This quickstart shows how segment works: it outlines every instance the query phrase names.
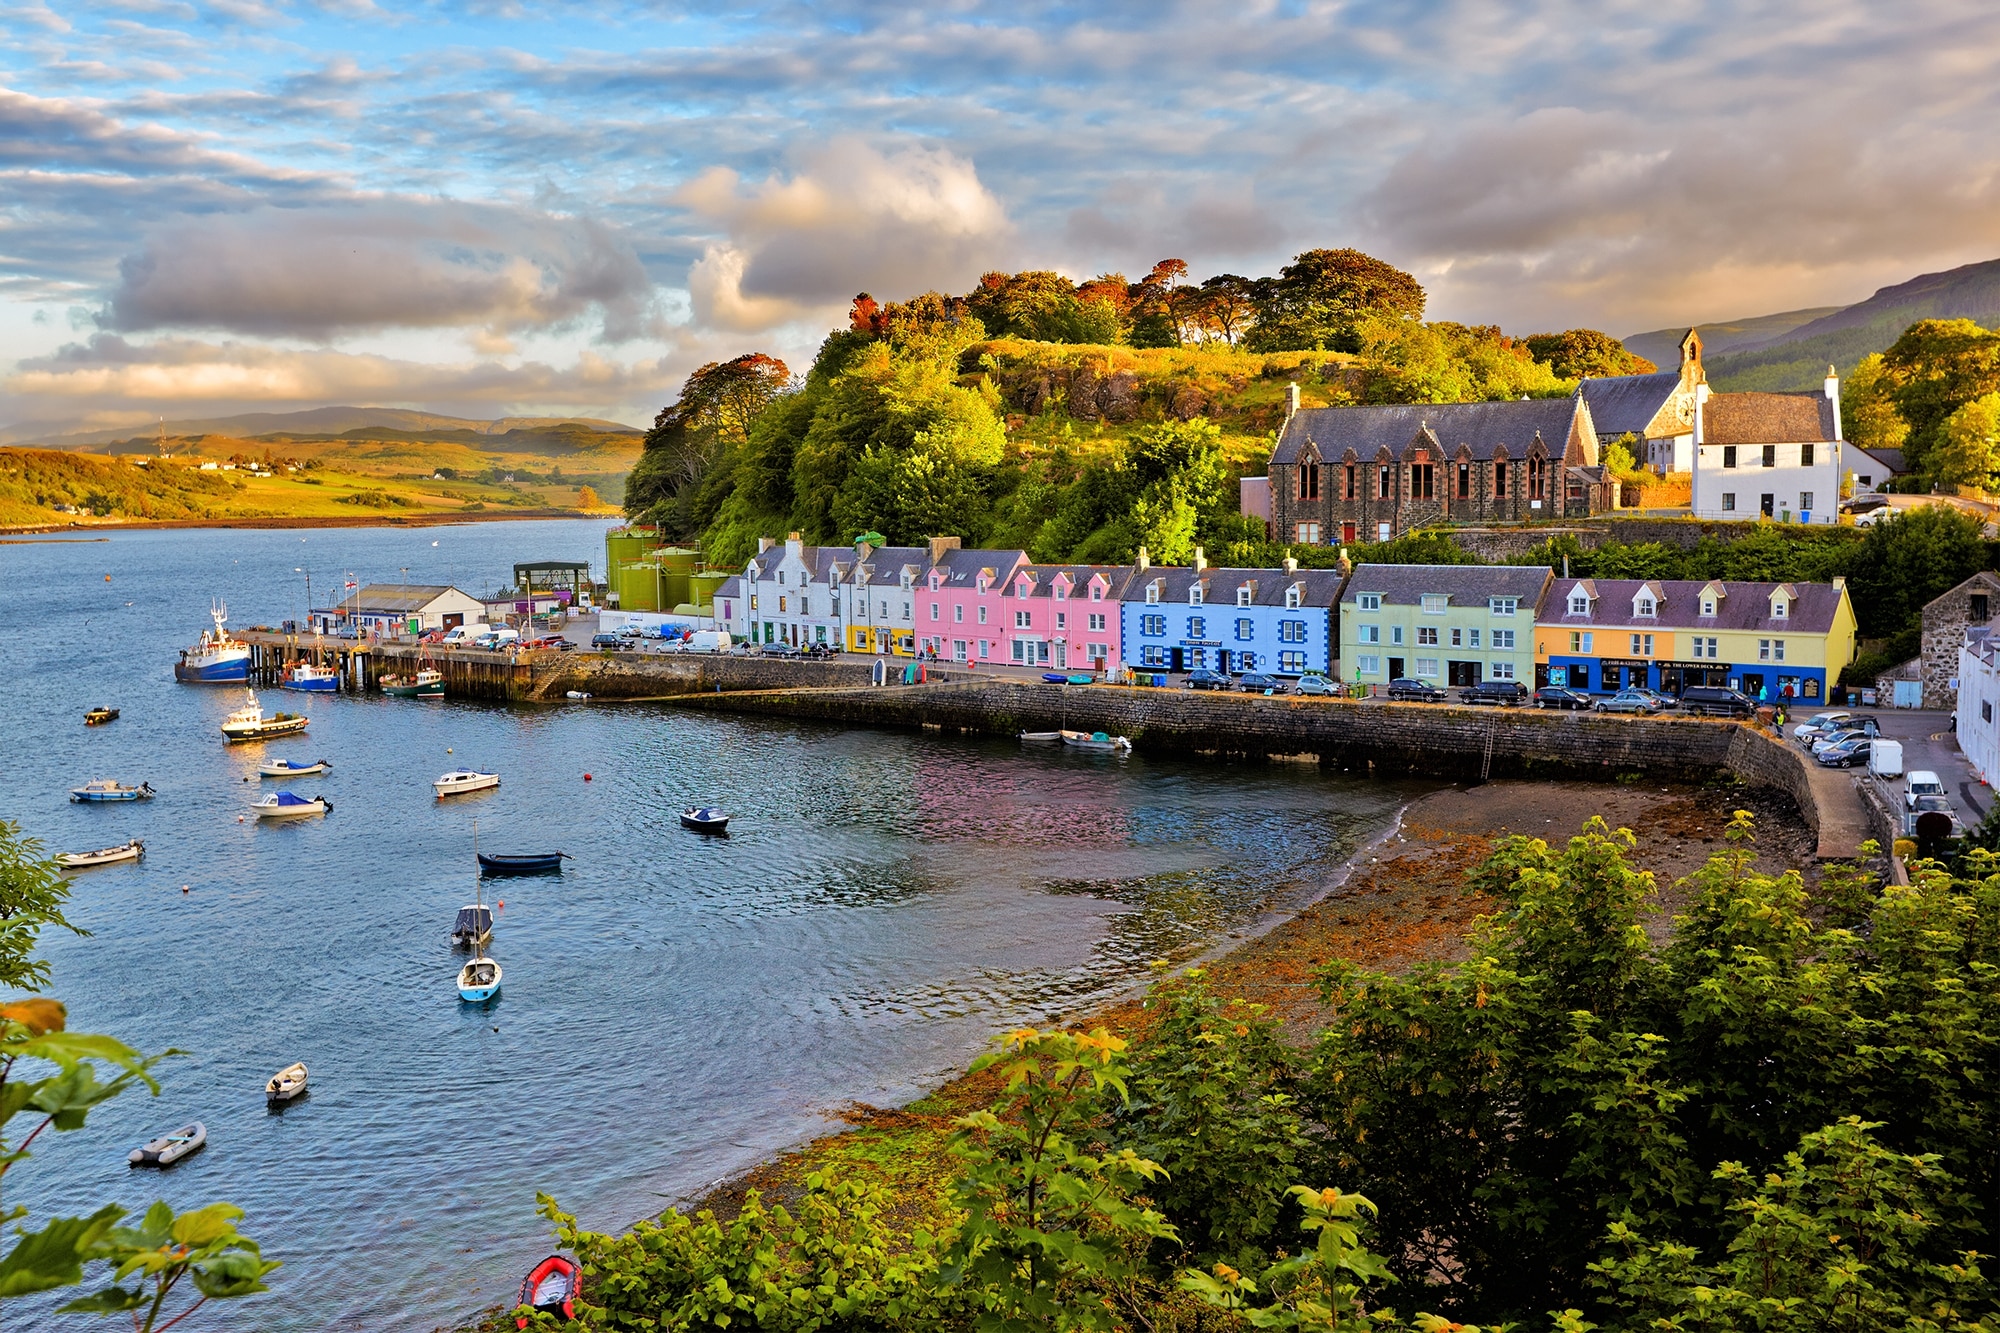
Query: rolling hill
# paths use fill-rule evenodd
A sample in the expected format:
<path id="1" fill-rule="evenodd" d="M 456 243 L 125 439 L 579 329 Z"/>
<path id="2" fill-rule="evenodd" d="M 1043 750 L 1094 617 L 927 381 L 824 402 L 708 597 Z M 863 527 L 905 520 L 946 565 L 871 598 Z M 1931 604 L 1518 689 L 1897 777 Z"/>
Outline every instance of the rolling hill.
<path id="1" fill-rule="evenodd" d="M 1967 318 L 1989 327 L 2000 324 L 2000 259 L 1920 276 L 1879 290 L 1866 300 L 1849 306 L 1802 311 L 1696 326 L 1703 334 L 1710 383 L 1723 390 L 1806 390 L 1819 386 L 1829 363 L 1845 374 L 1866 355 L 1887 349 L 1910 324 L 1927 318 Z M 1624 340 L 1628 348 L 1665 366 L 1673 363 L 1681 328 L 1640 333 Z"/>
<path id="2" fill-rule="evenodd" d="M 572 424 L 595 431 L 640 433 L 638 429 L 618 422 L 590 418 L 516 417 L 486 421 L 404 409 L 348 406 L 331 406 L 291 412 L 257 412 L 214 418 L 165 421 L 163 431 L 170 437 L 224 436 L 241 439 L 270 435 L 338 436 L 359 431 L 390 431 L 406 433 L 453 431 L 481 434 L 503 434 L 511 430 L 540 430 Z M 60 423 L 24 422 L 0 429 L 0 445 L 36 445 L 55 448 L 81 449 L 156 434 L 162 427 L 128 427 L 79 431 Z"/>

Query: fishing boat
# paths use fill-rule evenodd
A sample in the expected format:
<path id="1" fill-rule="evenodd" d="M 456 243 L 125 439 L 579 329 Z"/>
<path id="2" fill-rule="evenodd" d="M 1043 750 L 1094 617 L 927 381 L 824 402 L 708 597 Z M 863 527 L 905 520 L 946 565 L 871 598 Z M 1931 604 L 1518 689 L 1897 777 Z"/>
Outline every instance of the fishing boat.
<path id="1" fill-rule="evenodd" d="M 302 763 L 281 758 L 262 762 L 259 769 L 260 776 L 276 778 L 322 774 L 330 770 L 332 766 L 330 762 L 322 759 Z"/>
<path id="2" fill-rule="evenodd" d="M 110 779 L 96 779 L 68 793 L 71 803 L 101 803 L 134 801 L 151 799 L 155 793 L 149 783 L 143 782 L 135 787 Z"/>
<path id="3" fill-rule="evenodd" d="M 207 1134 L 202 1122 L 191 1122 L 181 1127 L 149 1141 L 129 1154 L 128 1163 L 132 1166 L 169 1166 L 199 1150 L 205 1145 Z"/>
<path id="4" fill-rule="evenodd" d="M 380 677 L 379 684 L 384 693 L 393 697 L 410 698 L 441 698 L 445 695 L 444 678 L 440 671 L 429 667 L 418 670 L 414 675 L 391 674 Z"/>
<path id="5" fill-rule="evenodd" d="M 1064 730 L 1061 735 L 1064 745 L 1090 751 L 1123 753 L 1131 750 L 1132 744 L 1129 738 L 1121 736 L 1111 736 L 1103 732 L 1088 732 Z"/>
<path id="6" fill-rule="evenodd" d="M 176 680 L 188 683 L 248 683 L 251 651 L 249 645 L 233 639 L 223 627 L 227 617 L 226 605 L 217 600 L 212 605 L 210 614 L 214 622 L 213 631 L 204 631 L 195 645 L 182 651 L 174 669 Z"/>
<path id="7" fill-rule="evenodd" d="M 1053 731 L 1023 731 L 1018 734 L 1018 738 L 1021 742 L 1032 743 L 1054 743 L 1062 741 L 1063 733 L 1058 730 Z"/>
<path id="8" fill-rule="evenodd" d="M 716 807 L 692 807 L 681 812 L 680 823 L 684 828 L 703 833 L 725 833 L 730 816 Z"/>
<path id="9" fill-rule="evenodd" d="M 307 799 L 288 790 L 269 794 L 250 804 L 259 819 L 280 819 L 304 817 L 330 813 L 333 807 L 322 795 Z"/>
<path id="10" fill-rule="evenodd" d="M 259 740 L 301 732 L 309 725 L 309 718 L 303 715 L 281 711 L 266 717 L 253 690 L 246 689 L 246 705 L 229 714 L 220 728 L 228 743 Z"/>
<path id="11" fill-rule="evenodd" d="M 493 926 L 493 913 L 480 902 L 462 907 L 458 910 L 451 933 L 451 942 L 458 947 L 469 947 L 487 942 L 491 937 Z"/>
<path id="12" fill-rule="evenodd" d="M 538 1313 L 547 1313 L 565 1320 L 575 1319 L 575 1302 L 580 1293 L 581 1280 L 580 1269 L 575 1262 L 561 1255 L 551 1255 L 534 1266 L 525 1277 L 520 1287 L 516 1308 L 525 1306 Z M 528 1316 L 516 1316 L 516 1329 L 526 1329 L 531 1321 Z"/>
<path id="13" fill-rule="evenodd" d="M 339 673 L 331 668 L 301 661 L 293 664 L 284 671 L 281 681 L 281 688 L 292 690 L 312 692 L 334 692 L 339 684 Z"/>
<path id="14" fill-rule="evenodd" d="M 455 795 L 493 788 L 500 786 L 500 779 L 497 774 L 468 769 L 460 769 L 442 775 L 432 784 L 439 799 Z"/>
<path id="15" fill-rule="evenodd" d="M 295 1062 L 276 1072 L 266 1083 L 265 1092 L 268 1104 L 275 1105 L 290 1102 L 305 1094 L 308 1089 L 308 1070 L 305 1062 Z"/>
<path id="16" fill-rule="evenodd" d="M 556 852 L 533 854 L 488 854 L 475 852 L 476 860 L 483 875 L 494 876 L 560 873 L 562 860 L 571 859 L 566 853 Z"/>
<path id="17" fill-rule="evenodd" d="M 121 713 L 118 709 L 99 706 L 88 710 L 85 716 L 85 722 L 87 726 L 99 726 L 118 719 Z"/>
<path id="18" fill-rule="evenodd" d="M 144 852 L 143 842 L 135 838 L 123 844 L 87 852 L 61 854 L 57 859 L 61 868 L 67 870 L 88 868 L 131 860 L 136 861 L 142 857 Z"/>

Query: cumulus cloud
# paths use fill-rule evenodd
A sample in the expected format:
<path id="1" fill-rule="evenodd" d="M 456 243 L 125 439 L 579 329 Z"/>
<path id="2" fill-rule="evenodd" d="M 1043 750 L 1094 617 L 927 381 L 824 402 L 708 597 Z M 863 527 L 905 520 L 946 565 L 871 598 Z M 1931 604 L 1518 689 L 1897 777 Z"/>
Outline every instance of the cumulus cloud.
<path id="1" fill-rule="evenodd" d="M 675 195 L 699 226 L 722 232 L 690 270 L 689 286 L 698 320 L 712 327 L 754 332 L 839 310 L 861 289 L 903 295 L 928 287 L 965 287 L 1009 236 L 1005 210 L 981 182 L 972 163 L 941 149 L 909 146 L 886 153 L 857 140 L 844 138 L 804 154 L 796 172 L 748 185 L 729 167 L 711 167 Z"/>
<path id="2" fill-rule="evenodd" d="M 320 338 L 396 328 L 480 327 L 491 334 L 554 327 L 596 314 L 608 340 L 628 340 L 646 330 L 653 286 L 635 252 L 612 228 L 589 218 L 565 217 L 514 207 L 446 201 L 381 198 L 303 208 L 258 208 L 240 214 L 184 220 L 160 229 L 120 265 L 120 278 L 102 320 L 114 330 L 215 329 L 247 334 Z"/>

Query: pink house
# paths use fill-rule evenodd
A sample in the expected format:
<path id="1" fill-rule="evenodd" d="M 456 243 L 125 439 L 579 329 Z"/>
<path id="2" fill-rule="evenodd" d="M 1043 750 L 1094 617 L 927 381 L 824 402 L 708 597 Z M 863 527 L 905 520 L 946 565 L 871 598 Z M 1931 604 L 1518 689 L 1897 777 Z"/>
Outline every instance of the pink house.
<path id="1" fill-rule="evenodd" d="M 1133 572 L 1129 567 L 1021 564 L 1014 569 L 1004 588 L 1001 613 L 1007 645 L 1005 660 L 1011 664 L 1066 670 L 1115 671 L 1120 665 L 1119 603 Z"/>
<path id="2" fill-rule="evenodd" d="M 940 659 L 964 662 L 999 662 L 1008 661 L 1003 596 L 1015 571 L 1028 562 L 1024 550 L 965 550 L 942 547 L 942 538 L 934 543 L 933 562 L 916 591 L 916 630 L 918 651 L 934 653 Z"/>

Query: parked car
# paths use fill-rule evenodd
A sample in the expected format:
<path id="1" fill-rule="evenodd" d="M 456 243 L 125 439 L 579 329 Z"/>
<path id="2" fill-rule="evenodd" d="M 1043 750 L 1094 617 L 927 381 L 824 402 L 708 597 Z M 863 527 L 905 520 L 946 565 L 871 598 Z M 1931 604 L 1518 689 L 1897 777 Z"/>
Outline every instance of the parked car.
<path id="1" fill-rule="evenodd" d="M 1870 738 L 1858 734 L 1848 739 L 1816 751 L 1814 756 L 1817 762 L 1826 767 L 1853 767 L 1867 762 L 1872 742 Z"/>
<path id="2" fill-rule="evenodd" d="M 1286 682 L 1268 674 L 1259 672 L 1247 672 L 1237 678 L 1236 687 L 1239 691 L 1259 693 L 1286 694 L 1289 688 Z"/>
<path id="3" fill-rule="evenodd" d="M 1227 676 L 1208 668 L 1196 668 L 1189 672 L 1184 683 L 1184 687 L 1195 690 L 1211 689 L 1218 690 L 1229 690 L 1233 686 Z"/>
<path id="4" fill-rule="evenodd" d="M 1649 715 L 1657 711 L 1657 707 L 1648 694 L 1635 690 L 1622 690 L 1608 698 L 1597 699 L 1591 707 L 1598 712 L 1626 712 L 1638 715 Z"/>
<path id="5" fill-rule="evenodd" d="M 1738 717 L 1749 717 L 1756 713 L 1757 703 L 1740 691 L 1724 687 L 1708 686 L 1694 686 L 1683 690 L 1680 701 L 1682 708 L 1691 713 Z"/>
<path id="6" fill-rule="evenodd" d="M 1545 686 L 1535 691 L 1533 699 L 1536 708 L 1554 708 L 1568 710 L 1589 710 L 1595 702 L 1588 693 L 1562 686 Z"/>
<path id="7" fill-rule="evenodd" d="M 1449 698 L 1446 691 L 1420 679 L 1410 678 L 1398 678 L 1390 681 L 1387 687 L 1388 698 L 1392 701 L 1443 702 Z"/>
<path id="8" fill-rule="evenodd" d="M 1917 800 L 1926 796 L 1949 797 L 1946 789 L 1936 772 L 1927 770 L 1911 770 L 1906 777 L 1905 802 L 1907 811 L 1915 809 Z"/>
<path id="9" fill-rule="evenodd" d="M 1491 704 L 1504 707 L 1515 706 L 1525 701 L 1528 695 L 1525 685 L 1516 681 L 1486 680 L 1461 689 L 1458 696 L 1460 702 L 1468 705 Z"/>
<path id="10" fill-rule="evenodd" d="M 598 649 L 621 650 L 627 647 L 627 640 L 621 635 L 614 633 L 599 633 L 594 635 L 591 640 L 591 646 Z"/>
<path id="11" fill-rule="evenodd" d="M 1847 728 L 1816 737 L 1809 744 L 1810 752 L 1816 755 L 1826 748 L 1858 738 L 1875 739 L 1876 734 L 1873 730 L 1860 728 Z"/>
<path id="12" fill-rule="evenodd" d="M 1817 713 L 1794 728 L 1793 739 L 1808 745 L 1834 731 L 1840 730 L 1854 714 L 1844 711 Z"/>
<path id="13" fill-rule="evenodd" d="M 1628 689 L 1646 696 L 1653 701 L 1656 709 L 1663 711 L 1679 708 L 1679 700 L 1674 697 L 1648 687 L 1635 687 L 1628 687 Z"/>
<path id="14" fill-rule="evenodd" d="M 1905 836 L 1933 841 L 1960 836 L 1964 830 L 1946 797 L 1926 794 L 1918 799 L 1905 816 Z"/>
<path id="15" fill-rule="evenodd" d="M 1296 692 L 1301 695 L 1318 696 L 1337 695 L 1341 693 L 1341 686 L 1319 673 L 1307 673 L 1299 678 L 1295 686 Z"/>

